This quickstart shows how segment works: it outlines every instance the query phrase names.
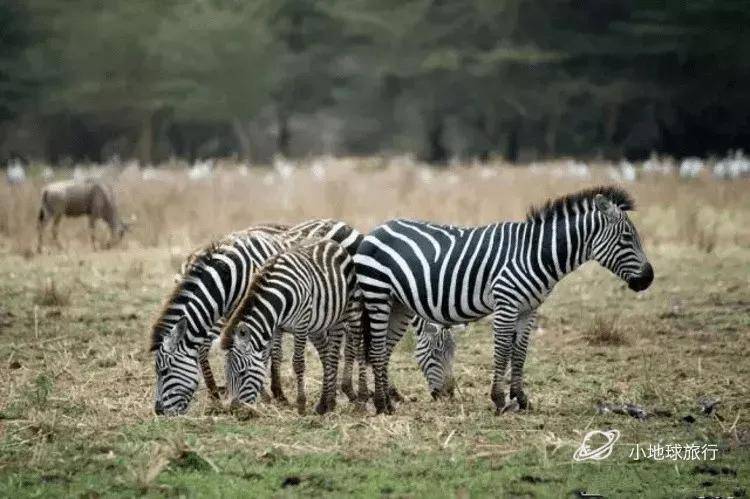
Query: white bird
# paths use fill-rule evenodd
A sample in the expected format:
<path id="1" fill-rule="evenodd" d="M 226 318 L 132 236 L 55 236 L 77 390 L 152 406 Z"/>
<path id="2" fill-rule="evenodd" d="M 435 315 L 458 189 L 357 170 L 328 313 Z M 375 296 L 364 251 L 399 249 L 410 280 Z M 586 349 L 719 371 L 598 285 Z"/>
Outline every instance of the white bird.
<path id="1" fill-rule="evenodd" d="M 293 175 L 295 168 L 294 164 L 282 156 L 278 155 L 274 157 L 273 167 L 282 179 L 288 179 Z"/>
<path id="2" fill-rule="evenodd" d="M 587 164 L 580 162 L 569 160 L 566 164 L 566 168 L 568 176 L 586 179 L 590 177 L 590 170 Z"/>
<path id="3" fill-rule="evenodd" d="M 79 165 L 74 166 L 73 175 L 73 180 L 77 182 L 82 182 L 88 178 L 88 177 L 87 173 L 85 169 Z"/>
<path id="4" fill-rule="evenodd" d="M 6 178 L 8 183 L 12 185 L 18 185 L 23 183 L 26 179 L 26 173 L 24 168 L 22 164 L 17 160 L 13 160 L 8 164 L 6 172 Z"/>
<path id="5" fill-rule="evenodd" d="M 680 177 L 685 178 L 694 178 L 698 176 L 704 168 L 704 162 L 700 158 L 694 157 L 690 157 L 682 160 L 679 169 L 679 173 Z"/>
<path id="6" fill-rule="evenodd" d="M 197 161 L 191 168 L 188 173 L 189 180 L 196 181 L 207 179 L 211 177 L 213 172 L 213 165 L 214 161 L 211 159 L 201 161 Z"/>
<path id="7" fill-rule="evenodd" d="M 54 170 L 49 166 L 45 166 L 41 173 L 41 177 L 45 180 L 51 180 L 54 176 Z"/>
<path id="8" fill-rule="evenodd" d="M 637 173 L 635 168 L 632 163 L 626 161 L 622 161 L 619 166 L 619 169 L 623 180 L 627 182 L 634 182 L 637 177 Z"/>
<path id="9" fill-rule="evenodd" d="M 313 163 L 311 167 L 311 172 L 313 176 L 317 181 L 321 181 L 325 180 L 326 172 L 324 165 L 322 160 L 316 159 Z"/>

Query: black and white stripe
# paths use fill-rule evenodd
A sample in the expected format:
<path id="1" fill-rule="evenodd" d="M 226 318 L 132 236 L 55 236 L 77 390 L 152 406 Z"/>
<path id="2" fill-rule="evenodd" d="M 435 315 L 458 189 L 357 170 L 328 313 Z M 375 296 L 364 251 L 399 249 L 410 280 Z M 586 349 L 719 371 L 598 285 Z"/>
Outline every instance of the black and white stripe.
<path id="1" fill-rule="evenodd" d="M 167 300 L 153 326 L 151 348 L 154 352 L 157 378 L 155 404 L 156 414 L 180 414 L 186 411 L 199 382 L 199 373 L 202 369 L 209 384 L 213 379 L 207 359 L 208 350 L 220 320 L 228 317 L 245 293 L 255 272 L 271 257 L 306 237 L 332 238 L 353 254 L 362 238 L 361 234 L 344 223 L 330 220 L 312 220 L 287 229 L 277 224 L 259 226 L 235 233 L 194 253 L 183 267 L 183 275 Z"/>
<path id="2" fill-rule="evenodd" d="M 366 314 L 365 339 L 375 375 L 375 404 L 378 412 L 393 412 L 393 407 L 387 392 L 389 351 L 387 337 L 401 338 L 407 317 L 414 313 L 427 320 L 446 325 L 465 323 L 493 314 L 494 354 L 492 398 L 499 412 L 505 406 L 505 399 L 501 384 L 510 359 L 511 363 L 511 397 L 516 399 L 521 407 L 526 407 L 527 400 L 523 390 L 523 370 L 529 334 L 533 327 L 536 310 L 560 279 L 588 260 L 596 260 L 628 283 L 636 292 L 649 286 L 653 278 L 653 270 L 644 253 L 635 228 L 625 212 L 633 207 L 632 198 L 623 190 L 612 187 L 598 187 L 550 201 L 540 209 L 531 209 L 525 221 L 501 223 L 478 227 L 465 228 L 405 220 L 393 220 L 375 228 L 360 245 L 355 258 L 359 286 L 363 294 Z"/>
<path id="3" fill-rule="evenodd" d="M 328 240 L 306 241 L 273 257 L 256 275 L 250 288 L 225 327 L 222 338 L 222 346 L 226 351 L 227 394 L 233 404 L 254 403 L 261 392 L 266 377 L 264 357 L 274 332 L 280 329 L 293 333 L 295 337 L 294 369 L 298 376 L 298 390 L 297 407 L 301 414 L 305 411 L 306 397 L 304 389 L 304 346 L 308 338 L 315 343 L 320 355 L 324 373 L 323 388 L 316 412 L 323 414 L 335 408 L 337 370 L 341 341 L 347 327 L 358 327 L 361 319 L 359 304 L 354 298 L 356 282 L 353 260 L 347 251 L 335 242 Z"/>

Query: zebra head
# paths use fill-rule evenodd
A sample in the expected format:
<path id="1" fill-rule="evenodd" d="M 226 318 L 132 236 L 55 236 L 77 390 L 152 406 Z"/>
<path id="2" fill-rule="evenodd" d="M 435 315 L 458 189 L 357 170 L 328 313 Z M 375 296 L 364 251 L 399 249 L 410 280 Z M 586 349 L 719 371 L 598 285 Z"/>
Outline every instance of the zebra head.
<path id="1" fill-rule="evenodd" d="M 222 341 L 225 349 L 225 368 L 226 372 L 227 396 L 230 401 L 231 406 L 254 403 L 257 399 L 262 390 L 266 375 L 269 356 L 268 349 L 259 349 L 254 345 L 251 330 L 245 323 L 239 323 L 230 337 L 231 341 Z"/>
<path id="2" fill-rule="evenodd" d="M 417 362 L 428 384 L 433 399 L 445 396 L 453 396 L 455 385 L 453 374 L 453 359 L 455 351 L 455 339 L 451 328 L 422 320 L 416 327 L 417 342 L 415 352 Z"/>
<path id="3" fill-rule="evenodd" d="M 643 249 L 637 230 L 625 212 L 630 206 L 620 207 L 602 194 L 597 194 L 594 199 L 594 206 L 603 216 L 603 225 L 592 240 L 592 258 L 626 282 L 631 290 L 640 291 L 647 289 L 653 281 L 654 275 L 653 269 Z"/>
<path id="4" fill-rule="evenodd" d="M 199 367 L 197 357 L 197 351 L 187 342 L 187 320 L 184 316 L 163 334 L 160 344 L 155 349 L 155 364 L 157 379 L 155 401 L 155 412 L 159 415 L 180 415 L 186 412 L 199 382 Z"/>

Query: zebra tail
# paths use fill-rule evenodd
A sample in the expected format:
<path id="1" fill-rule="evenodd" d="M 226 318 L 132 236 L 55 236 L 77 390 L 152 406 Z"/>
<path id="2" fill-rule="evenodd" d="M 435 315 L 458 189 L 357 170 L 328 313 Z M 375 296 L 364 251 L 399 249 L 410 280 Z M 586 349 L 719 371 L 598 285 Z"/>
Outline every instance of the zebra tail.
<path id="1" fill-rule="evenodd" d="M 365 363 L 370 364 L 371 362 L 370 354 L 371 336 L 370 318 L 366 309 L 364 296 L 360 296 L 361 318 L 362 346 Z"/>

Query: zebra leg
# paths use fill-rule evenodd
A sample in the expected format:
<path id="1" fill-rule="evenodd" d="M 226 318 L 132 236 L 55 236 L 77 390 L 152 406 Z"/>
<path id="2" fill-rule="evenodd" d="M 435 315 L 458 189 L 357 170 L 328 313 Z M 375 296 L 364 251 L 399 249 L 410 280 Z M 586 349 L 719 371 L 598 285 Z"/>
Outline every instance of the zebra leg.
<path id="1" fill-rule="evenodd" d="M 369 335 L 370 339 L 369 350 L 369 359 L 372 365 L 375 384 L 373 399 L 377 414 L 388 413 L 393 413 L 393 407 L 388 396 L 387 349 L 387 342 L 388 324 L 391 311 L 391 302 L 388 295 L 366 296 L 365 305 L 366 312 L 364 320 L 369 321 Z"/>
<path id="2" fill-rule="evenodd" d="M 211 340 L 198 346 L 198 354 L 199 362 L 203 378 L 206 384 L 210 398 L 218 401 L 221 397 L 212 372 L 208 358 L 211 346 Z"/>
<path id="3" fill-rule="evenodd" d="M 520 316 L 516 324 L 516 334 L 511 353 L 511 366 L 510 399 L 516 399 L 519 408 L 523 410 L 529 408 L 528 399 L 523 390 L 523 369 L 526 358 L 528 344 L 530 333 L 534 326 L 536 318 L 536 312 L 532 311 L 527 314 Z"/>
<path id="4" fill-rule="evenodd" d="M 345 327 L 343 323 L 336 324 L 328 331 L 327 340 L 319 349 L 321 356 L 321 360 L 325 359 L 323 363 L 323 386 L 320 400 L 315 409 L 316 413 L 321 415 L 334 410 L 336 405 L 337 383 L 338 364 L 340 355 L 341 342 L 345 331 Z"/>
<path id="5" fill-rule="evenodd" d="M 408 309 L 400 304 L 395 304 L 389 323 L 389 327 L 387 339 L 387 362 L 389 363 L 390 358 L 397 344 L 403 337 L 411 321 L 409 314 Z M 390 399 L 400 403 L 405 400 L 391 381 L 388 387 L 388 391 Z"/>
<path id="6" fill-rule="evenodd" d="M 307 338 L 305 334 L 294 333 L 294 340 L 293 367 L 295 373 L 297 385 L 297 401 L 296 399 L 297 410 L 300 415 L 305 415 L 306 407 L 307 400 L 306 396 L 304 375 L 305 369 L 305 350 Z"/>
<path id="7" fill-rule="evenodd" d="M 271 392 L 273 398 L 285 404 L 289 402 L 285 395 L 282 388 L 280 372 L 283 358 L 283 349 L 282 351 L 283 335 L 281 329 L 274 331 L 272 338 L 271 355 Z"/>
<path id="8" fill-rule="evenodd" d="M 357 356 L 358 350 L 361 346 L 361 335 L 360 330 L 354 331 L 351 323 L 347 327 L 345 337 L 344 362 L 341 387 L 342 391 L 348 398 L 351 403 L 357 401 L 357 395 L 354 390 L 352 378 L 354 361 Z"/>
<path id="9" fill-rule="evenodd" d="M 512 342 L 514 335 L 517 316 L 517 311 L 513 307 L 505 306 L 496 309 L 493 319 L 494 352 L 493 371 L 493 379 L 491 391 L 491 398 L 495 405 L 496 409 L 496 415 L 502 413 L 505 406 L 505 395 L 503 389 L 503 383 L 509 360 L 511 354 Z"/>

